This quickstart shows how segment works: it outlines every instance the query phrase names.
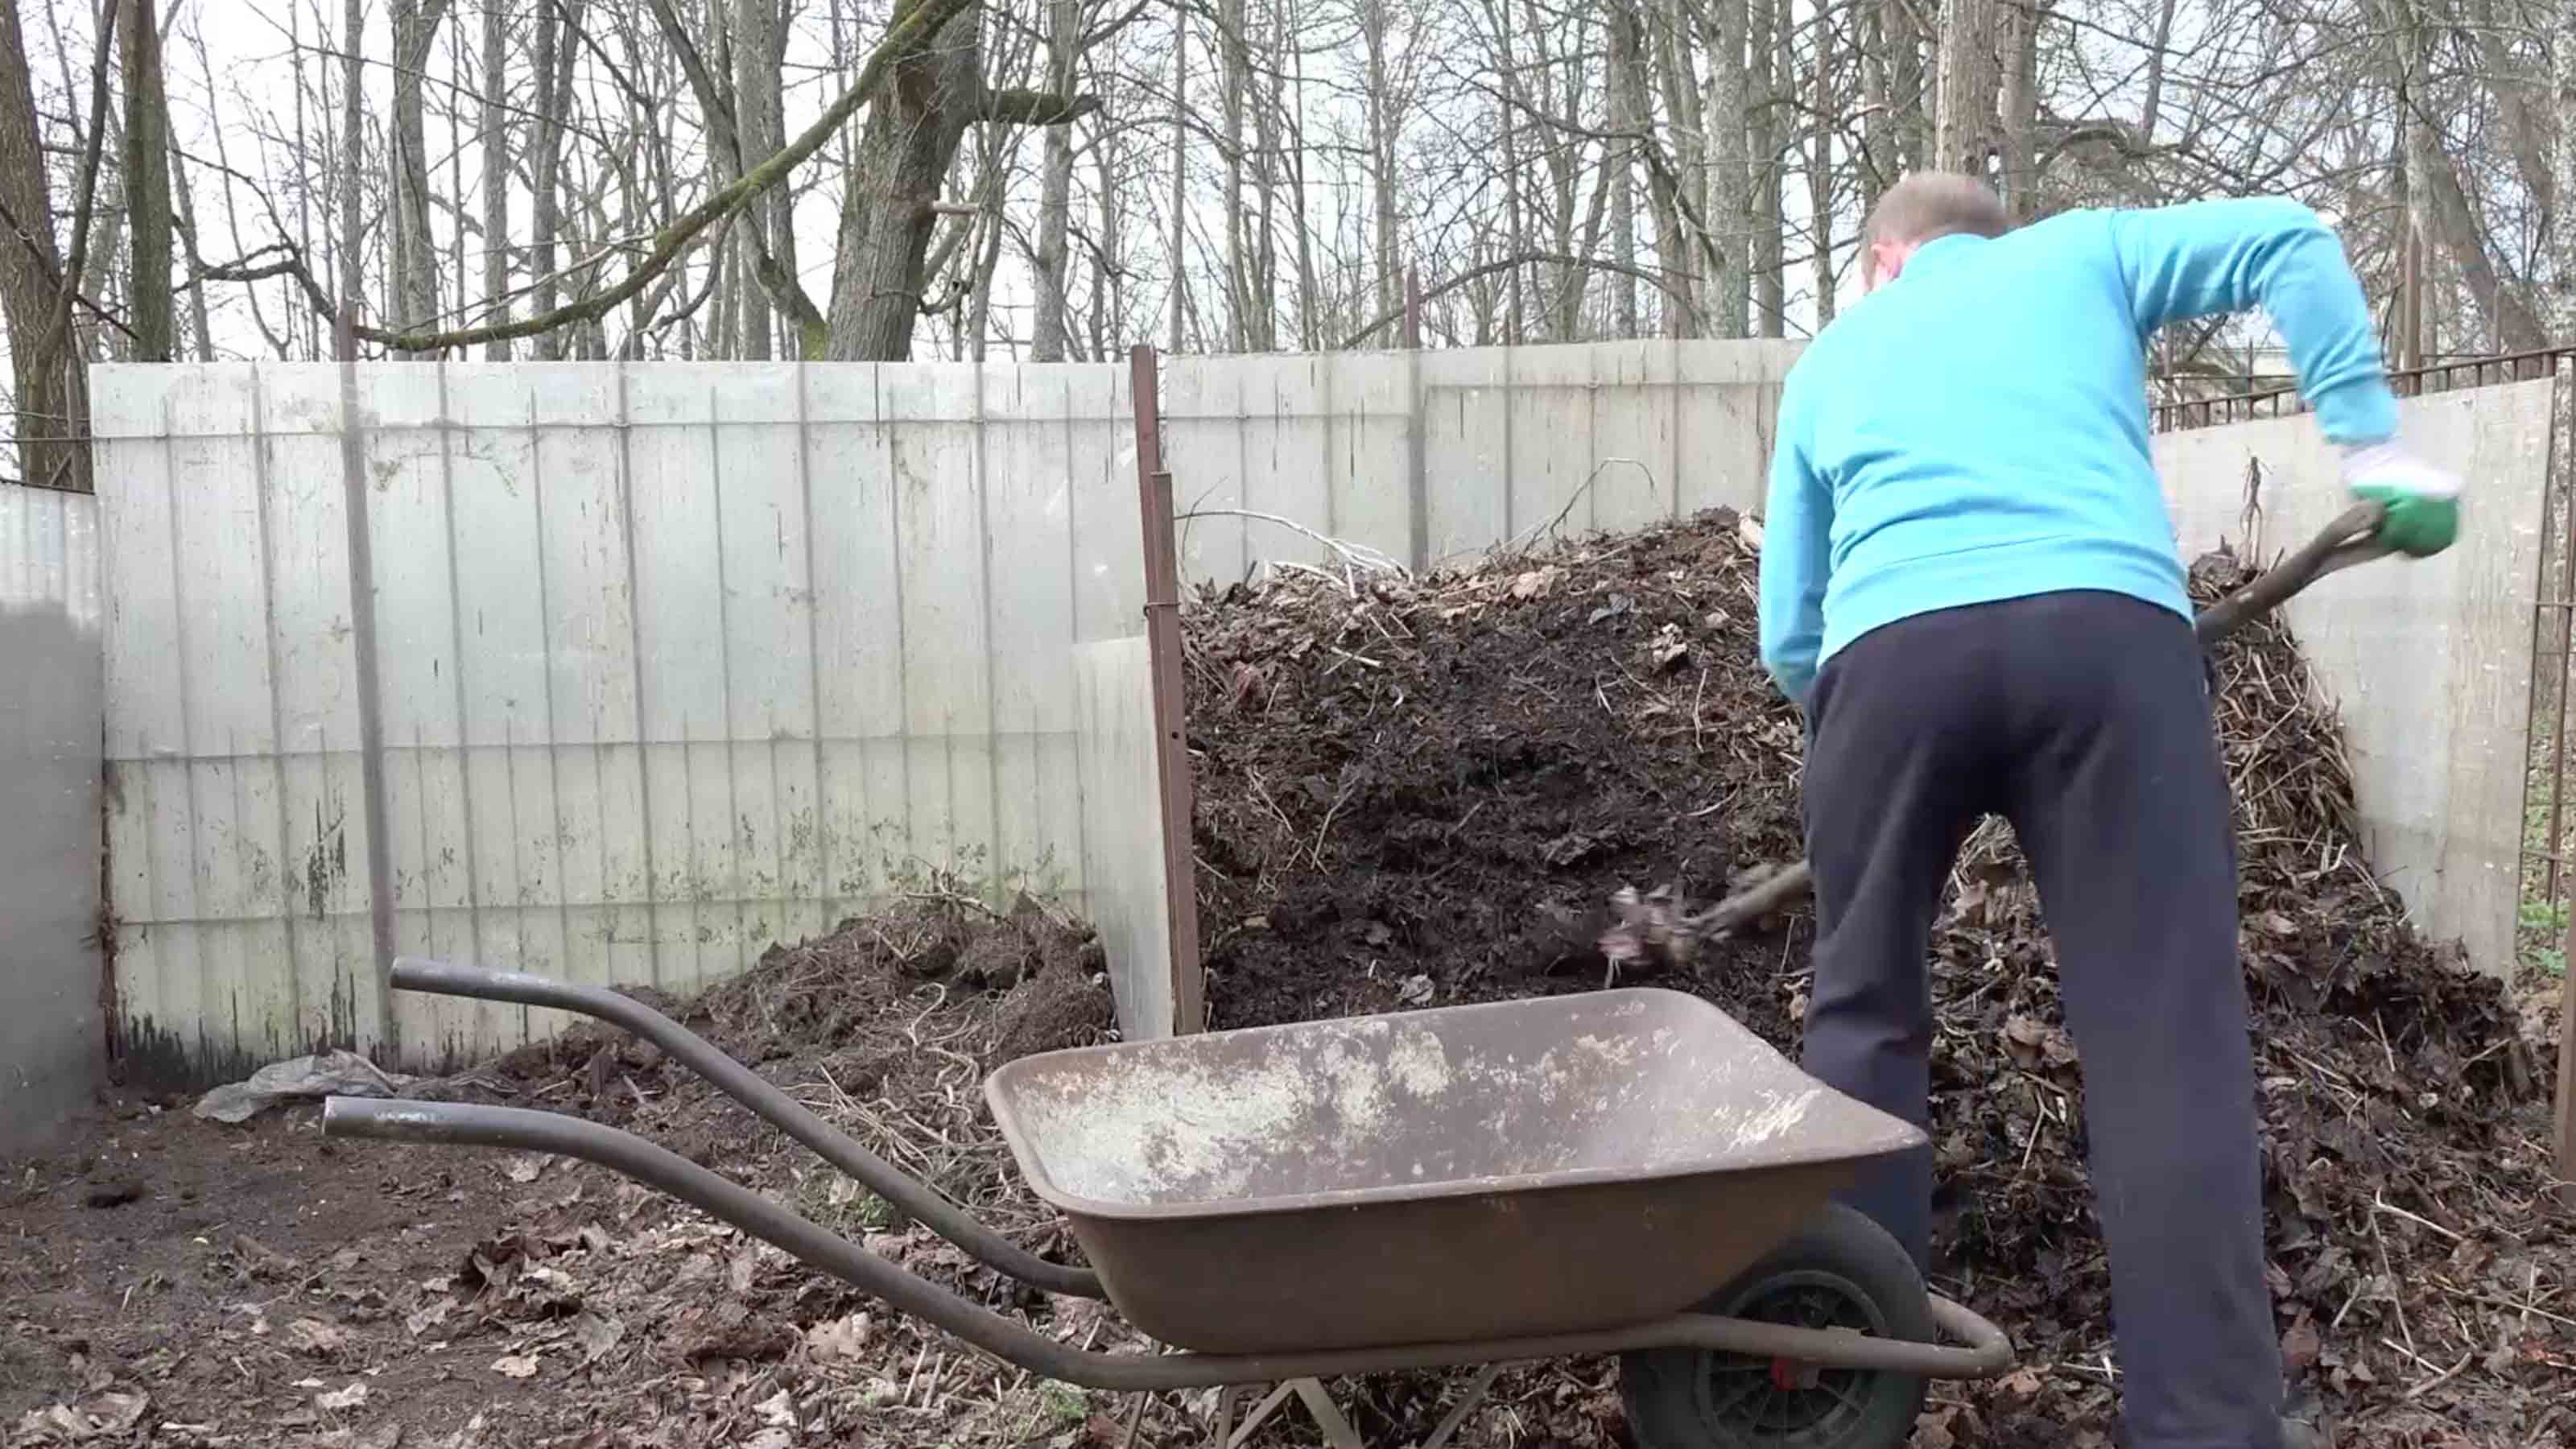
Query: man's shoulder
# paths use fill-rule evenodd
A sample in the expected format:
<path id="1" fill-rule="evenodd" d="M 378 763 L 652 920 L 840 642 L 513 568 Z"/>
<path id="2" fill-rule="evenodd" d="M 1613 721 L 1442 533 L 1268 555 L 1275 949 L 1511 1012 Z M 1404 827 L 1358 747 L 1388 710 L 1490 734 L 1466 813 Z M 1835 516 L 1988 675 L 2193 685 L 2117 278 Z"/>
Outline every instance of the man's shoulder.
<path id="1" fill-rule="evenodd" d="M 2108 258 L 2114 229 L 2124 209 L 2105 207 L 2080 207 L 2056 212 L 2015 229 L 2001 239 L 2011 249 L 2038 252 L 2065 258 Z"/>

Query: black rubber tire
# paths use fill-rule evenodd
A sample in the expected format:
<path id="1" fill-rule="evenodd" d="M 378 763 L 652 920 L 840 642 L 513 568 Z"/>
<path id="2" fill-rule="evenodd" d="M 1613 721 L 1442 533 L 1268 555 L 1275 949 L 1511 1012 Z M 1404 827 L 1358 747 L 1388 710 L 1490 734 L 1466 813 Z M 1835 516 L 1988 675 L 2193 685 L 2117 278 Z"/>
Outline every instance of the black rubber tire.
<path id="1" fill-rule="evenodd" d="M 1627 1353 L 1621 1360 L 1622 1399 L 1638 1449 L 1897 1449 L 1908 1441 L 1929 1389 L 1922 1376 L 1860 1370 L 1822 1370 L 1817 1387 L 1779 1390 L 1769 1362 L 1692 1349 L 1660 1349 Z M 1835 1203 L 1698 1308 L 1712 1314 L 1819 1325 L 1818 1318 L 1882 1336 L 1925 1342 L 1938 1341 L 1925 1284 L 1909 1255 L 1884 1229 L 1858 1211 Z M 1793 1304 L 1806 1311 L 1793 1314 L 1777 1311 Z"/>

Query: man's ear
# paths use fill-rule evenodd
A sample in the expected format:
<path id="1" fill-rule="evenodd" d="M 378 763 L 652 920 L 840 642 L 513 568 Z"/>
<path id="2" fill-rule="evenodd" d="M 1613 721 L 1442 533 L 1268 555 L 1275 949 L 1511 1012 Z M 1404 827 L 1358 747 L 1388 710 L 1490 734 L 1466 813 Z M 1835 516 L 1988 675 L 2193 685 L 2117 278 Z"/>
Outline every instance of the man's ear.
<path id="1" fill-rule="evenodd" d="M 1870 244 L 1868 265 L 1865 270 L 1865 282 L 1868 288 L 1883 286 L 1897 278 L 1915 248 L 1914 244 L 1881 240 Z"/>

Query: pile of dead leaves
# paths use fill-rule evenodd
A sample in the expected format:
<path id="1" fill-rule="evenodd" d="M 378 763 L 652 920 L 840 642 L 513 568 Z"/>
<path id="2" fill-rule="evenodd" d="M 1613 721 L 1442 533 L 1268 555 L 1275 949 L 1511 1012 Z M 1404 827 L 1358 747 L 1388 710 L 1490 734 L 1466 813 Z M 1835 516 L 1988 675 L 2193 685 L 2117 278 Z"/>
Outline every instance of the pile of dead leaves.
<path id="1" fill-rule="evenodd" d="M 1201 906 L 1213 1018 L 1224 1026 L 1600 987 L 1606 975 L 1597 942 L 1613 892 L 1639 881 L 1708 901 L 1750 872 L 1797 858 L 1801 726 L 1757 665 L 1753 630 L 1758 538 L 1725 513 L 1434 576 L 1289 574 L 1202 598 L 1185 616 Z M 2347 1428 L 2346 1442 L 2529 1444 L 2576 1431 L 2576 1234 L 2551 1201 L 2544 1099 L 2552 1065 L 2499 986 L 2415 934 L 2360 855 L 2340 735 L 2292 639 L 2278 621 L 2259 621 L 2218 649 L 2221 729 L 2236 799 L 2247 977 L 2256 1014 L 2272 1212 L 2273 1284 L 2296 1386 Z M 2088 1205 L 2079 1072 L 2034 894 L 2007 830 L 1992 822 L 1965 851 L 1936 938 L 1935 1129 L 1944 1168 L 1940 1244 L 1947 1283 L 2010 1328 L 2032 1370 L 1946 1400 L 1932 1432 L 1969 1444 L 2107 1444 L 2112 1386 L 2107 1275 Z M 1803 906 L 1787 918 L 1703 947 L 1657 983 L 1695 990 L 1794 1050 L 1812 928 Z M 2223 556 L 2194 570 L 2204 603 L 2248 576 Z"/>

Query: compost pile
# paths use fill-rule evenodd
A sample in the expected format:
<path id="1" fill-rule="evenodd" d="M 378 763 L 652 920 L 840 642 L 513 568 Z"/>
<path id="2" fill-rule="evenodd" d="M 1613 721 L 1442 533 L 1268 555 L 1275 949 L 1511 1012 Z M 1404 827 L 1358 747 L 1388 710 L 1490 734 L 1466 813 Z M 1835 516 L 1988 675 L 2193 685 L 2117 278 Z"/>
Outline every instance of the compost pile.
<path id="1" fill-rule="evenodd" d="M 1758 527 L 1722 511 L 1640 534 L 1587 540 L 1432 576 L 1291 571 L 1201 598 L 1185 616 L 1201 909 L 1213 1025 L 1228 1026 L 1602 987 L 1611 975 L 1595 941 L 1622 886 L 1710 900 L 1748 871 L 1797 858 L 1801 727 L 1755 659 Z M 2521 1026 L 2509 991 L 2415 934 L 2361 859 L 2340 735 L 2285 627 L 2263 619 L 2217 649 L 2221 725 L 2238 814 L 2245 970 L 2257 1017 L 2276 1302 L 2296 1386 L 2357 1442 L 2529 1444 L 2576 1432 L 2564 1385 L 2576 1366 L 2576 1243 L 2548 1203 L 2547 1049 Z M 2078 1061 L 2064 1026 L 2038 903 L 2006 828 L 1989 821 L 1965 851 L 1936 933 L 1934 1119 L 1943 1175 L 1939 1246 L 1943 1284 L 2011 1330 L 2029 1368 L 1999 1384 L 1939 1392 L 1929 1442 L 2011 1445 L 2109 1442 L 2108 1277 L 2088 1207 Z M 1648 980 L 1699 992 L 1794 1052 L 1813 922 L 1802 909 Z M 2204 604 L 2251 575 L 2218 555 L 2193 570 Z M 1406 1422 L 1430 1396 L 1395 1388 L 1380 1412 Z"/>

